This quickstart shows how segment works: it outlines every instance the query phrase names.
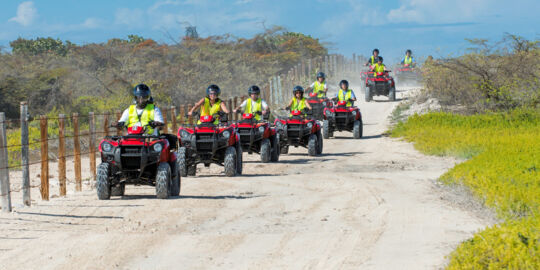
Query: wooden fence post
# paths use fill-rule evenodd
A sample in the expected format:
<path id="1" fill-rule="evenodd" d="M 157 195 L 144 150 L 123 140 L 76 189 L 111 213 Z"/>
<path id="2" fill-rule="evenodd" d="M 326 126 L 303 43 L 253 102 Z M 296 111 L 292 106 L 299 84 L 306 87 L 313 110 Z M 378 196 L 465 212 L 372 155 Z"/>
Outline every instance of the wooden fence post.
<path id="1" fill-rule="evenodd" d="M 6 127 L 6 123 L 5 114 L 2 112 L 0 112 L 0 188 L 1 206 L 3 212 L 12 212 L 11 197 L 10 185 L 9 176 L 9 164 L 7 144 Z"/>
<path id="2" fill-rule="evenodd" d="M 75 164 L 74 165 L 75 173 L 76 187 L 76 191 L 81 191 L 82 189 L 81 167 L 80 147 L 79 132 L 78 113 L 73 113 L 72 117 L 73 117 L 72 123 L 73 127 L 74 153 L 74 160 Z"/>
<path id="3" fill-rule="evenodd" d="M 90 168 L 94 182 L 96 179 L 96 156 L 95 135 L 95 116 L 93 112 L 89 112 L 89 150 Z"/>
<path id="4" fill-rule="evenodd" d="M 23 205 L 30 206 L 31 204 L 31 193 L 29 171 L 29 144 L 28 121 L 28 107 L 26 102 L 21 102 L 20 107 L 20 116 L 21 138 L 21 159 L 22 178 Z"/>
<path id="5" fill-rule="evenodd" d="M 117 136 L 121 136 L 123 131 L 123 129 L 121 128 L 116 128 L 116 134 Z M 121 118 L 122 112 L 118 110 L 115 112 L 116 118 L 117 120 Z"/>
<path id="6" fill-rule="evenodd" d="M 184 117 L 186 113 L 185 109 L 186 105 L 184 104 L 183 103 L 180 107 L 180 125 L 184 126 L 185 125 L 185 121 Z"/>
<path id="7" fill-rule="evenodd" d="M 167 119 L 168 109 L 165 108 L 162 112 L 163 122 L 162 132 L 165 134 L 168 133 Z"/>
<path id="8" fill-rule="evenodd" d="M 172 130 L 171 134 L 176 134 L 178 130 L 177 125 L 177 110 L 176 106 L 171 106 L 170 108 L 171 112 Z"/>
<path id="9" fill-rule="evenodd" d="M 49 201 L 49 171 L 48 148 L 48 121 L 46 115 L 40 115 L 40 122 L 41 144 L 41 184 L 40 189 L 42 200 Z"/>
<path id="10" fill-rule="evenodd" d="M 60 196 L 66 196 L 66 169 L 65 146 L 65 114 L 59 114 L 58 120 L 59 134 L 58 141 L 59 139 L 58 154 L 58 175 L 60 192 Z"/>
<path id="11" fill-rule="evenodd" d="M 191 127 L 193 124 L 193 117 L 191 114 L 188 118 L 188 122 Z M 189 104 L 188 105 L 188 112 L 192 110 L 191 109 L 193 108 L 193 105 Z"/>
<path id="12" fill-rule="evenodd" d="M 229 121 L 233 120 L 234 115 L 233 111 L 235 108 L 234 106 L 233 108 L 232 100 L 230 97 L 227 101 L 227 107 L 228 107 L 230 112 L 228 117 Z"/>
<path id="13" fill-rule="evenodd" d="M 103 129 L 105 136 L 109 136 L 109 128 L 108 113 L 105 113 L 103 116 Z"/>

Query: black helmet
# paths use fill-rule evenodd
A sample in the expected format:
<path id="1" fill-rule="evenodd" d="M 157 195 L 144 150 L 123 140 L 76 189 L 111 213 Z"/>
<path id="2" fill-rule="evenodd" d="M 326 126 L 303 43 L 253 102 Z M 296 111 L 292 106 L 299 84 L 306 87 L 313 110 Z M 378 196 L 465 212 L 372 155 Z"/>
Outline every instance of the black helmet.
<path id="1" fill-rule="evenodd" d="M 411 55 L 412 55 L 412 51 L 409 49 L 407 49 L 406 51 L 406 55 L 407 53 Z"/>
<path id="2" fill-rule="evenodd" d="M 380 62 L 383 62 L 383 58 L 384 57 L 380 56 L 378 57 Z"/>
<path id="3" fill-rule="evenodd" d="M 293 94 L 294 94 L 299 91 L 303 94 L 304 92 L 304 90 L 302 86 L 297 85 L 297 87 L 296 85 L 293 89 Z"/>
<path id="4" fill-rule="evenodd" d="M 215 92 L 218 97 L 219 97 L 221 91 L 220 90 L 219 86 L 218 86 L 214 84 L 213 84 L 209 86 L 208 87 L 206 90 L 206 95 L 209 96 L 210 92 Z"/>
<path id="5" fill-rule="evenodd" d="M 133 93 L 134 97 L 143 97 L 145 98 L 150 97 L 151 93 L 151 91 L 149 87 L 145 84 L 140 84 L 136 86 L 135 86 L 133 90 Z"/>
<path id="6" fill-rule="evenodd" d="M 248 90 L 248 93 L 249 95 L 254 94 L 260 94 L 261 90 L 260 89 L 257 85 L 255 85 L 251 86 Z"/>
<path id="7" fill-rule="evenodd" d="M 372 53 L 378 52 L 376 53 L 379 54 L 379 50 L 376 48 L 375 48 Z"/>
<path id="8" fill-rule="evenodd" d="M 151 97 L 151 91 L 149 87 L 145 84 L 140 84 L 136 86 L 135 86 L 133 90 L 134 101 L 139 109 L 144 109 L 148 103 L 153 103 L 153 99 Z"/>
<path id="9" fill-rule="evenodd" d="M 340 89 L 341 87 L 342 86 L 340 85 L 345 84 L 348 89 L 349 85 L 349 82 L 346 80 L 341 80 L 339 84 Z"/>
<path id="10" fill-rule="evenodd" d="M 317 74 L 317 78 L 325 78 L 325 73 L 321 72 L 318 72 Z"/>

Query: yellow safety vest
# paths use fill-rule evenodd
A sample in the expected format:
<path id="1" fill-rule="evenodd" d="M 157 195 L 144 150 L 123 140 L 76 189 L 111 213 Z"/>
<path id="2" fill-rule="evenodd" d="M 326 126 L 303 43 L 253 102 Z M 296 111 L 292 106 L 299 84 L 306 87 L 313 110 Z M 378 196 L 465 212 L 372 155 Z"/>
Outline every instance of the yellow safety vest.
<path id="1" fill-rule="evenodd" d="M 405 64 L 411 64 L 412 62 L 412 57 L 405 56 L 404 63 Z"/>
<path id="2" fill-rule="evenodd" d="M 374 75 L 376 78 L 377 74 L 377 73 L 382 72 L 384 73 L 385 69 L 385 68 L 384 64 L 380 64 L 379 66 L 378 62 L 376 65 L 375 63 L 374 71 Z"/>
<path id="3" fill-rule="evenodd" d="M 303 111 L 303 110 L 305 107 L 305 98 L 303 98 L 299 101 L 295 98 L 297 97 L 293 97 L 292 102 L 293 100 L 293 103 L 291 107 L 291 112 L 294 111 L 294 110 Z M 292 116 L 292 113 L 290 113 L 289 117 L 290 116 Z M 304 115 L 305 117 L 305 114 Z"/>
<path id="4" fill-rule="evenodd" d="M 313 92 L 316 93 L 318 98 L 323 98 L 325 95 L 324 91 L 325 89 L 325 82 L 321 83 L 318 82 L 320 81 L 316 81 L 314 84 L 314 87 Z"/>
<path id="5" fill-rule="evenodd" d="M 262 99 L 260 98 L 257 99 L 254 110 L 252 107 L 252 99 L 248 97 L 245 112 L 245 113 L 249 114 L 253 114 L 254 118 L 258 121 L 262 120 L 261 119 L 261 115 L 255 113 L 258 112 L 262 112 Z"/>
<path id="6" fill-rule="evenodd" d="M 338 97 L 339 101 L 345 101 L 347 102 L 346 105 L 348 107 L 352 106 L 352 104 L 350 100 L 352 95 L 352 90 L 348 89 L 345 91 L 341 89 L 340 90 L 338 94 Z M 343 92 L 347 92 L 346 93 L 344 96 Z"/>
<path id="7" fill-rule="evenodd" d="M 149 122 L 154 120 L 154 105 L 152 104 L 147 104 L 142 113 L 140 116 L 137 114 L 136 105 L 131 105 L 129 108 L 128 127 L 131 127 L 135 125 L 140 122 L 141 126 L 147 128 L 146 132 L 151 135 L 154 131 L 153 127 L 147 126 Z"/>
<path id="8" fill-rule="evenodd" d="M 372 55 L 370 59 L 371 59 L 371 65 L 374 65 L 378 62 L 376 61 L 375 60 L 375 59 L 373 55 Z"/>
<path id="9" fill-rule="evenodd" d="M 205 100 L 203 106 L 201 107 L 200 116 L 206 116 L 208 115 L 212 116 L 217 113 L 221 110 L 221 100 L 219 99 L 217 99 L 215 103 L 211 107 L 209 98 L 205 98 Z M 219 124 L 219 118 L 214 119 L 214 123 L 215 125 Z M 198 124 L 201 124 L 201 122 L 199 119 Z"/>

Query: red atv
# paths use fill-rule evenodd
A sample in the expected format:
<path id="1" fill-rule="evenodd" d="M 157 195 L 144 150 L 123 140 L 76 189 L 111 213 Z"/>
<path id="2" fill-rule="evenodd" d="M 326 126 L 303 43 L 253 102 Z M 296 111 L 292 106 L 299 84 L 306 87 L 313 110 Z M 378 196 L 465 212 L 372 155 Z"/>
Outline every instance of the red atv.
<path id="1" fill-rule="evenodd" d="M 396 70 L 396 81 L 399 83 L 403 83 L 414 82 L 414 83 L 419 81 L 419 75 L 415 67 L 412 66 L 408 64 L 407 64 L 399 66 Z"/>
<path id="2" fill-rule="evenodd" d="M 317 121 L 312 119 L 305 119 L 301 111 L 295 110 L 291 112 L 292 116 L 286 119 L 276 119 L 274 123 L 279 135 L 280 143 L 279 141 L 281 154 L 287 154 L 289 146 L 299 147 L 298 146 L 306 147 L 308 150 L 308 155 L 315 156 L 323 153 L 323 138 L 321 132 L 321 128 Z"/>
<path id="3" fill-rule="evenodd" d="M 280 149 L 279 144 L 279 136 L 275 128 L 270 127 L 270 124 L 266 121 L 257 121 L 253 114 L 248 114 L 244 113 L 241 120 L 234 125 L 236 131 L 239 136 L 243 151 L 251 154 L 254 152 L 260 154 L 261 160 L 264 164 L 271 161 L 275 162 L 279 160 Z"/>
<path id="4" fill-rule="evenodd" d="M 368 102 L 372 100 L 373 96 L 378 95 L 388 96 L 390 101 L 395 101 L 396 94 L 395 83 L 393 78 L 388 74 L 392 71 L 386 71 L 384 72 L 380 72 L 376 74 L 373 72 L 367 72 L 365 76 L 365 101 Z"/>
<path id="5" fill-rule="evenodd" d="M 170 134 L 164 134 L 156 136 L 146 134 L 146 128 L 139 126 L 132 126 L 127 129 L 128 136 L 108 136 L 103 139 L 99 146 L 102 163 L 98 166 L 97 173 L 97 195 L 100 200 L 108 200 L 112 196 L 123 196 L 125 191 L 126 184 L 155 186 L 157 198 L 161 199 L 165 199 L 171 196 L 178 196 L 180 191 L 180 174 L 177 165 L 177 157 L 175 152 L 177 144 L 177 137 Z M 149 125 L 153 125 L 152 121 Z"/>
<path id="6" fill-rule="evenodd" d="M 211 116 L 209 115 L 200 117 L 200 123 L 192 128 L 180 127 L 177 134 L 180 139 L 180 147 L 177 153 L 178 159 L 178 167 L 182 176 L 196 176 L 196 166 L 201 163 L 208 167 L 213 163 L 224 167 L 226 175 L 230 177 L 242 174 L 242 148 L 239 137 L 233 125 L 227 125 L 227 114 L 220 112 L 219 116 L 221 123 L 215 126 L 214 121 L 218 115 Z"/>
<path id="7" fill-rule="evenodd" d="M 312 108 L 312 115 L 313 119 L 318 120 L 323 120 L 324 118 L 323 112 L 326 107 L 332 107 L 332 102 L 326 97 L 320 98 L 316 96 L 318 95 L 312 91 L 314 90 L 311 90 L 308 95 L 307 99 L 306 99 Z"/>
<path id="8" fill-rule="evenodd" d="M 323 135 L 324 139 L 328 139 L 328 138 L 333 136 L 334 131 L 342 131 L 344 130 L 353 132 L 353 138 L 358 139 L 362 138 L 363 128 L 362 118 L 359 107 L 354 106 L 346 107 L 346 101 L 336 101 L 335 105 L 331 108 L 327 108 L 324 110 L 323 131 Z"/>

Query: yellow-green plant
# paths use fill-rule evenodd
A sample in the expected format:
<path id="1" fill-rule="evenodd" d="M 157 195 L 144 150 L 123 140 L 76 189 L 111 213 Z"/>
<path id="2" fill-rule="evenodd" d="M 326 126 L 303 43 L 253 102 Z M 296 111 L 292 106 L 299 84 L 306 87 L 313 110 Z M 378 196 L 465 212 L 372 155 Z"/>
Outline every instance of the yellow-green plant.
<path id="1" fill-rule="evenodd" d="M 505 222 L 479 233 L 472 239 L 462 244 L 451 256 L 450 269 L 540 269 L 540 127 L 540 111 L 532 109 L 517 109 L 506 113 L 489 113 L 467 116 L 445 113 L 430 113 L 422 116 L 416 115 L 409 118 L 406 122 L 398 123 L 392 132 L 392 136 L 400 136 L 415 143 L 415 147 L 426 153 L 437 155 L 451 155 L 469 159 L 450 170 L 439 179 L 445 183 L 465 185 L 488 206 L 494 208 Z"/>

